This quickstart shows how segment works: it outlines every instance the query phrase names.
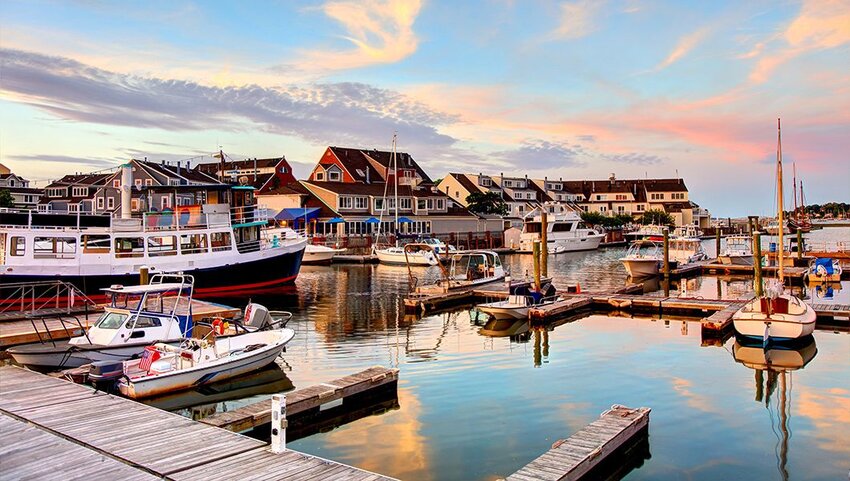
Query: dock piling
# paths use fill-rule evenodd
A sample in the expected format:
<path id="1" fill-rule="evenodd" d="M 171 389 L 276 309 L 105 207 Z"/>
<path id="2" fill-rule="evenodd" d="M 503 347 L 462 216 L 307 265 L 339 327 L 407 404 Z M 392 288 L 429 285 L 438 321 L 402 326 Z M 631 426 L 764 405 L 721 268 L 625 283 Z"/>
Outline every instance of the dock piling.
<path id="1" fill-rule="evenodd" d="M 140 281 L 140 285 L 145 285 L 149 284 L 149 267 L 147 266 L 141 266 L 139 269 Z"/>
<path id="2" fill-rule="evenodd" d="M 796 233 L 797 243 L 797 258 L 798 260 L 802 260 L 803 256 L 803 239 L 802 232 L 799 228 Z"/>
<path id="3" fill-rule="evenodd" d="M 548 232 L 547 234 L 548 226 L 548 216 L 546 211 L 541 206 L 541 269 L 543 278 L 548 276 Z"/>
<path id="4" fill-rule="evenodd" d="M 715 258 L 719 258 L 721 250 L 721 229 L 718 228 L 716 232 L 715 247 Z"/>
<path id="5" fill-rule="evenodd" d="M 762 287 L 762 265 L 761 240 L 759 231 L 755 231 L 753 234 L 753 251 L 754 255 L 753 259 L 754 273 L 754 289 L 756 296 L 761 297 L 763 292 Z"/>
<path id="6" fill-rule="evenodd" d="M 541 248 L 539 239 L 533 242 L 533 259 L 534 281 L 535 290 L 539 291 L 541 287 Z"/>
<path id="7" fill-rule="evenodd" d="M 669 248 L 669 228 L 664 228 L 663 233 L 663 272 L 665 280 L 669 280 L 670 276 Z"/>
<path id="8" fill-rule="evenodd" d="M 271 400 L 271 452 L 278 454 L 286 451 L 286 430 L 288 423 L 286 417 L 286 394 L 274 394 Z"/>

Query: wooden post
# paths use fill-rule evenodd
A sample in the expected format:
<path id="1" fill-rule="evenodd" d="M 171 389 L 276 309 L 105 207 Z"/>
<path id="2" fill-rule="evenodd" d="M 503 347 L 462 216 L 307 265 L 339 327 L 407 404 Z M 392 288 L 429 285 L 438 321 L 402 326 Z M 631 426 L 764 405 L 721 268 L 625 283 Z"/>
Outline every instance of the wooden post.
<path id="1" fill-rule="evenodd" d="M 715 258 L 719 258 L 721 250 L 720 246 L 721 244 L 721 230 L 718 226 L 718 228 L 716 232 L 716 249 L 715 247 L 716 254 Z"/>
<path id="2" fill-rule="evenodd" d="M 796 233 L 797 243 L 797 259 L 802 259 L 803 257 L 803 239 L 802 232 L 799 228 Z"/>
<path id="3" fill-rule="evenodd" d="M 139 269 L 140 281 L 140 285 L 145 285 L 149 284 L 149 267 L 147 266 L 141 266 Z"/>
<path id="4" fill-rule="evenodd" d="M 541 252 L 539 239 L 533 242 L 533 259 L 534 281 L 535 290 L 539 291 L 541 287 L 541 273 L 540 256 Z"/>
<path id="5" fill-rule="evenodd" d="M 548 217 L 547 212 L 543 211 L 541 206 L 541 269 L 543 278 L 548 276 L 548 232 L 547 234 L 548 226 Z"/>
<path id="6" fill-rule="evenodd" d="M 271 452 L 278 454 L 286 451 L 286 430 L 287 426 L 286 411 L 286 394 L 276 394 L 272 396 L 271 409 Z"/>
<path id="7" fill-rule="evenodd" d="M 753 260 L 755 280 L 754 281 L 754 288 L 756 296 L 761 297 L 762 295 L 762 275 L 761 262 L 762 258 L 761 249 L 761 240 L 759 231 L 755 231 L 753 234 Z"/>
<path id="8" fill-rule="evenodd" d="M 664 227 L 663 234 L 663 272 L 665 280 L 669 280 L 670 274 L 669 251 L 669 229 Z"/>

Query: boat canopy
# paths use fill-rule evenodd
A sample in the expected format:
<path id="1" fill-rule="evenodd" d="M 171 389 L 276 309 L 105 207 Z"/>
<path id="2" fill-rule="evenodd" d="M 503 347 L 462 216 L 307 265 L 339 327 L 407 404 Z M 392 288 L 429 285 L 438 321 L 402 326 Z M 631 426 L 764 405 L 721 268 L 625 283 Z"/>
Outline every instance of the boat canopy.
<path id="1" fill-rule="evenodd" d="M 834 262 L 832 258 L 816 258 L 814 268 L 823 267 L 823 268 L 827 275 L 833 275 L 834 271 L 833 264 Z"/>
<path id="2" fill-rule="evenodd" d="M 191 288 L 191 284 L 171 283 L 160 283 L 156 284 L 141 285 L 125 286 L 114 286 L 101 289 L 102 291 L 114 294 L 142 294 L 166 292 Z"/>
<path id="3" fill-rule="evenodd" d="M 274 219 L 280 221 L 288 221 L 305 219 L 310 220 L 318 218 L 321 209 L 317 207 L 313 207 L 309 208 L 285 208 L 283 209 L 275 215 Z"/>

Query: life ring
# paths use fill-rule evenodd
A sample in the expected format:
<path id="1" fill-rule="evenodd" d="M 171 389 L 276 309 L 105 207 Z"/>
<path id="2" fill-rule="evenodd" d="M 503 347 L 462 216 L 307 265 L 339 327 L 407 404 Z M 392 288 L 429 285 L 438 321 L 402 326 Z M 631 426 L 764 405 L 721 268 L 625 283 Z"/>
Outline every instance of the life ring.
<path id="1" fill-rule="evenodd" d="M 215 318 L 211 323 L 214 332 L 218 335 L 223 335 L 225 331 L 229 326 L 222 318 Z"/>

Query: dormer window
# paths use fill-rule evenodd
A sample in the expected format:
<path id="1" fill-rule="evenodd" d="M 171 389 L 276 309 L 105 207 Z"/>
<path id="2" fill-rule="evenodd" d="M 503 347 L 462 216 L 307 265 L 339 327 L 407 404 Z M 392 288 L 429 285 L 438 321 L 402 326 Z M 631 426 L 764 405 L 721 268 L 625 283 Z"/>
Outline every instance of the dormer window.
<path id="1" fill-rule="evenodd" d="M 73 187 L 72 190 L 72 196 L 75 197 L 83 197 L 87 195 L 88 193 L 88 188 L 86 187 Z"/>
<path id="2" fill-rule="evenodd" d="M 331 181 L 340 181 L 341 179 L 341 173 L 337 171 L 329 171 L 328 174 L 328 180 Z"/>
<path id="3" fill-rule="evenodd" d="M 316 181 L 324 181 L 324 173 L 322 172 L 316 172 L 314 177 Z"/>
<path id="4" fill-rule="evenodd" d="M 492 179 L 491 179 L 487 177 L 481 177 L 480 180 L 480 185 L 485 187 L 489 187 L 492 186 Z"/>

